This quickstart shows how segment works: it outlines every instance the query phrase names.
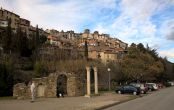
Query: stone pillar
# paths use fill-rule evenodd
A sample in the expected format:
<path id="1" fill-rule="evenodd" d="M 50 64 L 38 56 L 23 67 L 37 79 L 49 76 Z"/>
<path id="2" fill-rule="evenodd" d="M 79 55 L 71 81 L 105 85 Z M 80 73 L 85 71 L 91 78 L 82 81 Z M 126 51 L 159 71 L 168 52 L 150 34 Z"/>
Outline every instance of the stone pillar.
<path id="1" fill-rule="evenodd" d="M 90 88 L 91 90 L 90 85 L 90 67 L 86 67 L 87 73 L 87 92 L 86 97 L 90 97 L 91 93 L 91 92 Z"/>
<path id="2" fill-rule="evenodd" d="M 95 90 L 95 94 L 98 94 L 98 80 L 97 67 L 92 68 L 94 69 L 94 80 Z"/>

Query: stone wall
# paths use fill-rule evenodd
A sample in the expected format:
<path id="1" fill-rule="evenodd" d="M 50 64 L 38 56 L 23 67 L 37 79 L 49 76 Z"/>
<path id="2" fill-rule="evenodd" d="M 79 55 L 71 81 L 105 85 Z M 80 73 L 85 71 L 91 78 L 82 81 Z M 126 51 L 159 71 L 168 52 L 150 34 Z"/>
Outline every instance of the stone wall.
<path id="1" fill-rule="evenodd" d="M 15 85 L 14 88 L 13 93 L 13 97 L 20 99 L 22 99 L 26 96 L 27 88 L 26 84 L 24 83 L 19 83 Z"/>
<path id="2" fill-rule="evenodd" d="M 36 87 L 36 97 L 56 97 L 57 91 L 57 80 L 59 75 L 65 75 L 67 78 L 67 86 L 66 88 L 67 92 L 67 96 L 78 96 L 85 95 L 85 90 L 84 88 L 86 84 L 83 84 L 82 82 L 82 78 L 73 73 L 57 72 L 55 73 L 51 73 L 48 77 L 38 78 L 33 78 L 32 81 L 35 81 Z M 29 98 L 31 96 L 30 89 L 31 82 L 27 85 L 23 83 L 19 83 L 15 85 L 14 86 L 13 93 L 13 97 L 18 98 L 16 99 L 20 99 Z"/>

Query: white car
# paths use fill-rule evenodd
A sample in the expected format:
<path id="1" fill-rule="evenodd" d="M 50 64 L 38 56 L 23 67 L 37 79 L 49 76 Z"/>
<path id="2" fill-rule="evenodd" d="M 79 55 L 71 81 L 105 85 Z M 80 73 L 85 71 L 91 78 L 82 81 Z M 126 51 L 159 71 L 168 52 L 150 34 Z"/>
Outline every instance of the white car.
<path id="1" fill-rule="evenodd" d="M 167 82 L 172 86 L 174 86 L 174 82 L 170 81 L 171 82 Z"/>
<path id="2" fill-rule="evenodd" d="M 146 83 L 146 87 L 147 86 L 149 91 L 159 90 L 158 89 L 158 87 L 156 83 Z"/>

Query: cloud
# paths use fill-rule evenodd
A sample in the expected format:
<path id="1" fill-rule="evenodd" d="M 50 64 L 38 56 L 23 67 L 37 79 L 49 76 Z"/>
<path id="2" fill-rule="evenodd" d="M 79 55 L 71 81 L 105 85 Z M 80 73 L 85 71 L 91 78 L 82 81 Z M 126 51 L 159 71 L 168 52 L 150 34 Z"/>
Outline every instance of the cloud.
<path id="1" fill-rule="evenodd" d="M 96 24 L 98 25 L 94 28 L 96 29 L 92 31 L 99 31 L 99 33 L 107 33 L 109 30 L 105 28 L 103 28 L 102 24 Z"/>
<path id="2" fill-rule="evenodd" d="M 159 55 L 166 56 L 169 58 L 174 58 L 174 48 L 170 48 L 172 49 L 165 50 L 158 52 L 161 54 Z"/>
<path id="3" fill-rule="evenodd" d="M 31 1 L 25 0 L 16 0 L 16 7 L 17 5 L 16 11 L 22 16 L 30 20 L 31 20 L 34 25 L 39 24 L 43 27 L 48 28 L 53 28 L 69 30 L 73 29 L 77 30 L 77 25 L 90 17 L 91 16 L 85 13 L 81 13 L 81 9 L 82 10 L 84 10 L 84 6 L 83 8 L 79 3 L 70 1 L 68 2 L 57 3 L 53 5 L 54 4 L 45 3 L 40 0 L 29 0 Z M 77 16 L 80 15 L 81 14 L 81 16 Z"/>
<path id="4" fill-rule="evenodd" d="M 119 11 L 120 11 L 120 15 L 115 17 L 115 19 L 108 25 L 109 24 L 100 25 L 100 29 L 103 30 L 108 30 L 108 33 L 112 33 L 112 35 L 116 35 L 120 37 L 120 38 L 129 42 L 130 41 L 132 41 L 136 39 L 142 39 L 150 37 L 152 38 L 155 37 L 155 34 L 157 30 L 156 27 L 157 26 L 150 21 L 152 15 L 158 10 L 162 10 L 158 8 L 162 5 L 156 0 L 138 0 L 140 1 L 134 0 L 123 0 L 119 3 L 119 7 L 121 7 Z M 97 27 L 96 28 L 97 30 Z"/>
<path id="5" fill-rule="evenodd" d="M 173 30 L 168 34 L 167 38 L 170 40 L 174 40 L 174 27 Z"/>
<path id="6" fill-rule="evenodd" d="M 156 2 L 153 0 L 122 0 L 121 4 L 123 8 L 122 7 L 123 13 L 124 15 L 128 16 L 133 20 L 138 21 L 136 20 L 141 21 L 148 20 L 149 18 L 154 12 L 157 8 L 157 4 L 158 6 L 157 2 Z"/>
<path id="7" fill-rule="evenodd" d="M 3 7 L 6 8 L 10 9 L 11 11 L 15 11 L 15 13 L 17 13 L 22 17 L 31 20 L 31 23 L 34 25 L 38 24 L 42 27 L 47 28 L 53 28 L 57 29 L 70 30 L 74 29 L 76 31 L 86 23 L 92 24 L 92 23 L 96 21 L 97 15 L 99 20 L 100 19 L 101 19 L 100 15 L 102 15 L 102 10 L 110 10 L 115 9 L 116 5 L 115 0 L 82 0 L 71 0 L 61 1 L 41 0 L 14 0 L 10 2 L 12 0 L 3 0 L 5 1 L 0 1 L 0 3 L 2 2 Z"/>
<path id="8" fill-rule="evenodd" d="M 164 21 L 162 25 L 161 26 L 161 31 L 164 37 L 168 39 L 169 40 L 173 40 L 174 42 L 174 20 L 172 19 L 173 20 L 170 19 L 165 21 Z"/>

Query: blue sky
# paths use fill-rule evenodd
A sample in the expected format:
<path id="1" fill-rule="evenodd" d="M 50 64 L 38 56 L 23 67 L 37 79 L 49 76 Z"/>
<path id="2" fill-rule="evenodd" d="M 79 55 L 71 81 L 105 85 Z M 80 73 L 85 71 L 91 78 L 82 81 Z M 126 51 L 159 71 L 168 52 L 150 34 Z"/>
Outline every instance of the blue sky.
<path id="1" fill-rule="evenodd" d="M 142 43 L 146 46 L 147 42 L 149 46 L 156 49 L 160 56 L 167 57 L 169 61 L 174 62 L 174 0 L 1 0 L 0 5 L 4 8 L 14 12 L 18 14 L 23 18 L 30 19 L 32 26 L 37 24 L 41 27 L 45 29 L 69 30 L 73 30 L 76 32 L 83 32 L 87 27 L 92 32 L 96 30 L 100 33 L 105 33 L 109 34 L 113 37 L 115 37 L 129 44 L 133 43 Z"/>

